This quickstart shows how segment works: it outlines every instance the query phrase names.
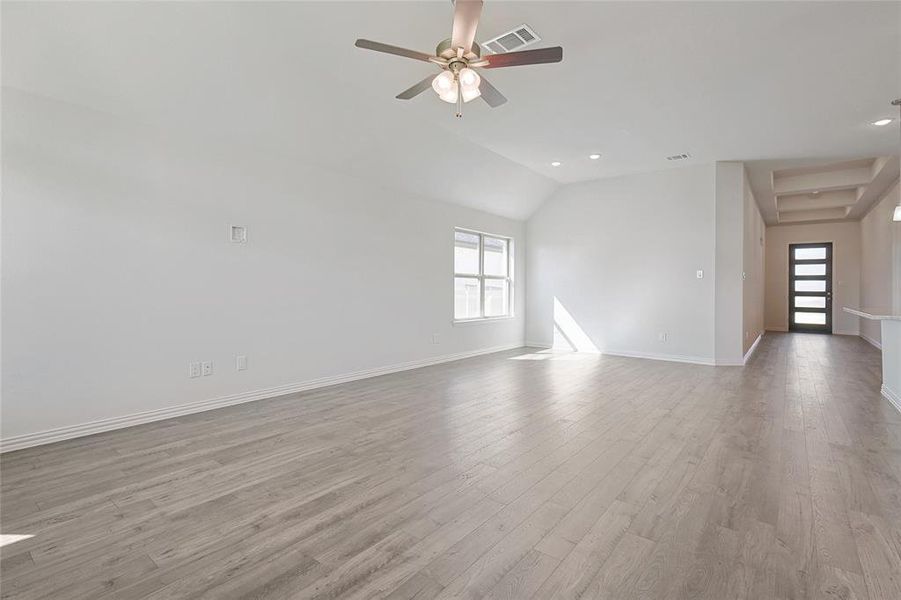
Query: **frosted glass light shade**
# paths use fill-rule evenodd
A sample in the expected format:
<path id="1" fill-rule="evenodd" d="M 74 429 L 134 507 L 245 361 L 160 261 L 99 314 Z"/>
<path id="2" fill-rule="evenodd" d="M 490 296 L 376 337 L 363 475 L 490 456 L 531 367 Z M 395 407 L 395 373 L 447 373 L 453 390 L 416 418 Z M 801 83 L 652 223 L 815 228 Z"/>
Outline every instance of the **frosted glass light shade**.
<path id="1" fill-rule="evenodd" d="M 444 101 L 450 103 L 457 103 L 457 88 L 452 88 L 451 90 L 445 93 L 439 93 L 439 98 Z M 462 95 L 464 103 L 468 102 L 480 96 L 481 94 L 480 90 L 478 88 L 470 90 L 464 89 L 463 88 Z"/>
<path id="2" fill-rule="evenodd" d="M 471 90 L 479 88 L 481 79 L 479 75 L 472 68 L 464 68 L 459 73 L 459 79 L 461 86 L 464 90 Z"/>
<path id="3" fill-rule="evenodd" d="M 456 82 L 453 74 L 449 71 L 443 71 L 433 79 L 432 86 L 435 92 L 440 96 L 456 89 Z"/>
<path id="4" fill-rule="evenodd" d="M 456 103 L 458 92 L 458 81 L 453 72 L 449 71 L 444 71 L 433 79 L 432 84 L 433 89 L 438 95 L 441 100 L 450 103 Z M 463 101 L 468 102 L 482 95 L 479 89 L 481 80 L 480 76 L 473 70 L 468 68 L 463 68 L 460 72 L 457 77 L 459 77 L 459 86 L 462 90 Z"/>

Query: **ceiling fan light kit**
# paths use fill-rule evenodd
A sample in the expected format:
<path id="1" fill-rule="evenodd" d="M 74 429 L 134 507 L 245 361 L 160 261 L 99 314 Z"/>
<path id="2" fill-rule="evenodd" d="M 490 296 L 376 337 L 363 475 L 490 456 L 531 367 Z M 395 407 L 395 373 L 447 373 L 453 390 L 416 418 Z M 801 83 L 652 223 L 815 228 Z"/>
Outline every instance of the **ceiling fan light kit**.
<path id="1" fill-rule="evenodd" d="M 562 61 L 563 49 L 558 47 L 494 54 L 482 57 L 482 49 L 474 40 L 483 4 L 483 0 L 456 0 L 454 4 L 454 18 L 451 38 L 442 41 L 438 44 L 434 55 L 364 39 L 357 39 L 355 45 L 361 48 L 395 55 L 431 63 L 440 68 L 442 72 L 435 76 L 429 76 L 397 95 L 398 99 L 409 100 L 431 87 L 441 100 L 456 105 L 456 117 L 462 117 L 462 105 L 480 97 L 492 108 L 502 105 L 508 100 L 483 77 L 476 72 L 475 68 L 497 68 L 558 62 Z"/>
<path id="2" fill-rule="evenodd" d="M 450 70 L 444 70 L 432 80 L 432 87 L 441 100 L 450 103 L 457 103 L 461 94 L 463 103 L 473 100 L 481 95 L 479 88 L 482 78 L 472 69 L 467 67 L 461 69 L 456 73 Z"/>

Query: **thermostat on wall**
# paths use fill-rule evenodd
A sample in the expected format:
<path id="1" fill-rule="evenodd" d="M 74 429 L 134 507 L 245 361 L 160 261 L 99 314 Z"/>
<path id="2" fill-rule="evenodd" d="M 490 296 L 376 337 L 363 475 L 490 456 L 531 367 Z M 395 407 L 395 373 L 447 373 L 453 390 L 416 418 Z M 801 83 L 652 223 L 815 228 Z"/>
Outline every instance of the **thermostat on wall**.
<path id="1" fill-rule="evenodd" d="M 247 239 L 247 234 L 245 226 L 238 226 L 232 225 L 230 228 L 230 241 L 233 243 L 246 243 Z"/>

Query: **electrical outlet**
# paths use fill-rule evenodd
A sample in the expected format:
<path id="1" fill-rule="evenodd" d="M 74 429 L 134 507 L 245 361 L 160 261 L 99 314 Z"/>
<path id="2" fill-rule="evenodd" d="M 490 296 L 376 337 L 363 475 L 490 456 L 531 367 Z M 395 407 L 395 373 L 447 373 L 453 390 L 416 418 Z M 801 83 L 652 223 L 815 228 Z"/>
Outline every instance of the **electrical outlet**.
<path id="1" fill-rule="evenodd" d="M 202 376 L 208 376 L 212 375 L 212 361 L 205 361 L 201 363 Z"/>
<path id="2" fill-rule="evenodd" d="M 439 334 L 435 333 L 433 333 L 432 336 L 432 344 L 436 345 L 440 343 Z"/>
<path id="3" fill-rule="evenodd" d="M 247 357 L 244 355 L 238 355 L 236 358 L 236 371 L 242 371 L 247 369 Z"/>
<path id="4" fill-rule="evenodd" d="M 660 332 L 662 333 L 659 333 L 658 338 L 660 342 L 666 342 L 668 337 L 668 334 L 664 332 Z"/>
<path id="5" fill-rule="evenodd" d="M 200 362 L 190 362 L 188 371 L 189 373 L 189 378 L 196 378 L 201 376 L 201 366 Z"/>
<path id="6" fill-rule="evenodd" d="M 699 279 L 703 279 L 704 275 L 704 271 L 702 270 L 697 270 L 696 273 L 696 278 Z"/>

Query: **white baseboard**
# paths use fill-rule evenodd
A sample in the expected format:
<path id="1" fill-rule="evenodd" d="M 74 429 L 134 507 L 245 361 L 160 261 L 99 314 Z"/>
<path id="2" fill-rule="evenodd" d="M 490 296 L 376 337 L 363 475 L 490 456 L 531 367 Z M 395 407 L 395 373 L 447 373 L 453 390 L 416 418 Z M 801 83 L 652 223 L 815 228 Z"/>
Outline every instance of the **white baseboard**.
<path id="1" fill-rule="evenodd" d="M 520 348 L 522 344 L 506 345 L 424 359 L 290 384 L 245 392 L 164 408 L 38 432 L 14 436 L 0 440 L 0 453 L 66 440 L 185 415 L 197 413 L 238 404 L 276 397 L 308 390 L 444 363 Z"/>
<path id="2" fill-rule="evenodd" d="M 664 361 L 714 366 L 715 363 L 713 359 L 702 357 L 639 352 L 612 350 L 603 350 L 601 354 L 606 355 Z"/>
<path id="3" fill-rule="evenodd" d="M 547 349 L 552 347 L 552 344 L 544 343 L 545 342 L 529 341 L 528 340 L 524 342 L 524 347 L 536 348 Z"/>
<path id="4" fill-rule="evenodd" d="M 883 384 L 881 387 L 881 394 L 901 413 L 901 394 L 896 393 L 892 391 L 887 387 Z"/>
<path id="5" fill-rule="evenodd" d="M 751 357 L 757 348 L 759 344 L 766 332 L 765 331 L 760 333 L 756 339 L 743 358 L 743 364 L 747 364 L 748 361 Z"/>
<path id="6" fill-rule="evenodd" d="M 861 333 L 859 336 L 860 337 L 867 342 L 876 348 L 880 350 L 882 349 L 882 347 L 881 343 Z"/>

